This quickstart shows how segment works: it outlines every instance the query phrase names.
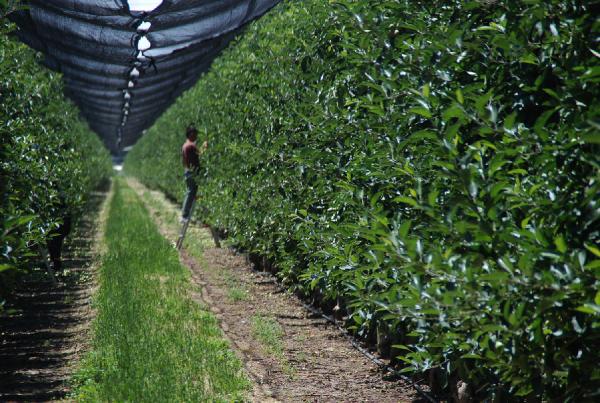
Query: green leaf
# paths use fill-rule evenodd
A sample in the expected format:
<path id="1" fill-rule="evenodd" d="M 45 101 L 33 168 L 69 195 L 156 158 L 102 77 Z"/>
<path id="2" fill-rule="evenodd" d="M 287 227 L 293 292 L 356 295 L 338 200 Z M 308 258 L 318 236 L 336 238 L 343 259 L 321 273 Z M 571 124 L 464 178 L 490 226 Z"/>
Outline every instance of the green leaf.
<path id="1" fill-rule="evenodd" d="M 497 271 L 490 273 L 484 274 L 479 277 L 481 281 L 486 281 L 496 283 L 501 283 L 507 281 L 510 277 L 509 273 L 505 272 Z"/>
<path id="2" fill-rule="evenodd" d="M 528 172 L 524 169 L 518 168 L 519 169 L 514 169 L 507 172 L 512 175 L 515 174 L 523 175 L 527 175 Z"/>
<path id="3" fill-rule="evenodd" d="M 553 90 L 548 88 L 544 88 L 543 91 L 547 93 L 547 94 L 560 101 L 561 101 L 561 99 L 559 95 Z"/>
<path id="4" fill-rule="evenodd" d="M 534 54 L 530 53 L 528 53 L 520 58 L 519 60 L 520 62 L 534 65 L 538 65 L 538 59 Z"/>
<path id="5" fill-rule="evenodd" d="M 410 205 L 414 207 L 418 207 L 418 203 L 415 199 L 405 196 L 399 196 L 392 199 L 396 202 L 403 203 Z"/>
<path id="6" fill-rule="evenodd" d="M 567 246 L 563 236 L 561 235 L 558 236 L 554 238 L 554 242 L 556 247 L 559 252 L 564 253 L 567 251 Z"/>
<path id="7" fill-rule="evenodd" d="M 509 161 L 499 158 L 494 158 L 490 164 L 489 170 L 488 171 L 488 175 L 492 176 L 503 166 L 509 162 Z"/>
<path id="8" fill-rule="evenodd" d="M 429 84 L 425 84 L 422 89 L 422 93 L 424 98 L 429 98 L 430 94 L 430 86 Z"/>
<path id="9" fill-rule="evenodd" d="M 454 118 L 466 118 L 467 116 L 461 106 L 456 103 L 444 110 L 442 114 L 442 118 L 446 121 L 448 121 Z M 457 129 L 460 126 L 451 126 Z"/>
<path id="10" fill-rule="evenodd" d="M 595 269 L 600 268 L 600 260 L 597 259 L 589 263 L 584 266 L 586 269 L 591 270 Z"/>
<path id="11" fill-rule="evenodd" d="M 407 112 L 420 115 L 426 118 L 431 118 L 432 116 L 431 112 L 427 109 L 422 107 L 415 107 L 417 108 L 412 108 Z"/>
<path id="12" fill-rule="evenodd" d="M 456 95 L 457 100 L 460 104 L 464 104 L 464 97 L 462 92 L 461 89 L 456 89 L 455 93 Z"/>
<path id="13" fill-rule="evenodd" d="M 431 130 L 420 130 L 410 135 L 409 140 L 412 142 L 425 139 L 433 140 L 437 140 L 439 138 L 438 137 L 437 133 Z"/>
<path id="14" fill-rule="evenodd" d="M 585 248 L 597 257 L 600 257 L 600 249 L 597 247 L 592 245 L 584 244 Z"/>
<path id="15" fill-rule="evenodd" d="M 435 207 L 437 203 L 437 199 L 440 193 L 438 190 L 432 190 L 428 195 L 428 204 L 433 207 Z"/>
<path id="16" fill-rule="evenodd" d="M 398 232 L 398 233 L 401 238 L 405 238 L 407 237 L 410 230 L 411 224 L 412 224 L 411 220 L 404 220 L 400 226 Z"/>
<path id="17" fill-rule="evenodd" d="M 600 314 L 600 305 L 596 304 L 586 304 L 579 306 L 574 310 L 581 312 L 594 315 Z"/>

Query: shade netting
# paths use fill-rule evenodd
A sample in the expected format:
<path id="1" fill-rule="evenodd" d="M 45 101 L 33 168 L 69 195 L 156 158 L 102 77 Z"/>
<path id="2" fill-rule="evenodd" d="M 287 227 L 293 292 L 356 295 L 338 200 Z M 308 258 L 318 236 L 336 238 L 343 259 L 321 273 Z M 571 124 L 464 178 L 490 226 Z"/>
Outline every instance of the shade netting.
<path id="1" fill-rule="evenodd" d="M 194 84 L 215 58 L 243 28 L 246 24 L 264 14 L 281 0 L 165 0 L 151 12 L 131 11 L 126 0 L 30 0 L 28 8 L 12 16 L 18 27 L 17 36 L 31 47 L 44 53 L 46 66 L 63 74 L 66 94 L 76 103 L 92 129 L 101 137 L 108 148 L 114 153 L 135 143 L 145 129 L 149 127 L 180 94 Z"/>

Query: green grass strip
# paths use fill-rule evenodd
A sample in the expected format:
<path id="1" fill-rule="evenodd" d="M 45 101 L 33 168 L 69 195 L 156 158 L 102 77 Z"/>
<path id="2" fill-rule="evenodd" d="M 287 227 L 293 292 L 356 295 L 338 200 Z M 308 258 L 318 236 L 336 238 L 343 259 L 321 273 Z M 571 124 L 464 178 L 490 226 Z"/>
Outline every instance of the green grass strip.
<path id="1" fill-rule="evenodd" d="M 106 230 L 107 253 L 104 257 L 96 303 L 98 315 L 95 321 L 93 346 L 75 380 L 77 385 L 74 398 L 81 401 L 158 402 L 207 401 L 242 401 L 250 385 L 241 370 L 241 364 L 223 339 L 215 318 L 190 299 L 189 272 L 179 262 L 177 253 L 160 234 L 138 197 L 121 179 L 117 179 Z"/>

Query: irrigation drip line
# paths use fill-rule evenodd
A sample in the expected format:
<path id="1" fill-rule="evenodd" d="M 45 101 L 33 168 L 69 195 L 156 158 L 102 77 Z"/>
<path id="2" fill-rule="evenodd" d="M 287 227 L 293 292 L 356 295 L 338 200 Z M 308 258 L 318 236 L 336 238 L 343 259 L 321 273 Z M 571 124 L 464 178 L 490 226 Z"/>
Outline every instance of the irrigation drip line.
<path id="1" fill-rule="evenodd" d="M 336 327 L 346 338 L 354 348 L 382 369 L 395 376 L 407 382 L 424 398 L 431 403 L 440 403 L 433 396 L 424 390 L 414 381 L 409 377 L 394 369 L 377 357 L 372 354 L 366 349 L 360 345 L 358 341 L 344 328 L 340 325 L 336 319 L 326 314 L 321 310 L 300 300 L 301 305 L 307 310 L 316 315 L 320 316 Z M 284 292 L 288 290 L 277 281 L 272 282 L 279 288 L 279 290 Z"/>
<path id="2" fill-rule="evenodd" d="M 304 308 L 316 315 L 320 316 L 335 326 L 349 340 L 353 347 L 381 368 L 390 373 L 411 384 L 412 387 L 427 400 L 432 403 L 439 403 L 430 394 L 425 391 L 415 382 L 409 377 L 401 373 L 388 365 L 380 359 L 372 354 L 358 343 L 355 339 L 346 329 L 339 325 L 338 321 L 334 318 L 324 313 L 319 309 L 300 301 Z"/>

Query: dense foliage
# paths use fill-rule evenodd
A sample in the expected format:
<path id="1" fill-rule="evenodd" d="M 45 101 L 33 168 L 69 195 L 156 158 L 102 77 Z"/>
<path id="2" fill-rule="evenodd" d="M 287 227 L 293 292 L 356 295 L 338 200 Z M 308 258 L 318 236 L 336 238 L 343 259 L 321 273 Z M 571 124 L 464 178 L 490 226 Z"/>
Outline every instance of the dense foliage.
<path id="1" fill-rule="evenodd" d="M 10 14 L 23 7 L 20 0 L 0 0 L 0 19 L 4 19 L 5 18 Z"/>
<path id="2" fill-rule="evenodd" d="M 206 221 L 227 230 L 240 246 L 276 261 L 280 276 L 308 294 L 318 291 L 326 299 L 346 304 L 351 324 L 363 337 L 371 337 L 377 329 L 389 329 L 409 370 L 443 369 L 449 381 L 459 377 L 472 385 L 477 396 L 554 398 L 563 401 L 579 401 L 600 394 L 597 346 L 600 342 L 600 222 L 600 110 L 598 82 L 600 78 L 599 1 L 450 1 L 378 0 L 322 2 L 288 2 L 249 29 L 245 36 L 215 63 L 212 70 L 168 111 L 130 153 L 126 168 L 146 183 L 182 200 L 179 153 L 186 124 L 196 122 L 212 144 L 204 159 L 200 190 Z"/>
<path id="3" fill-rule="evenodd" d="M 111 173 L 110 157 L 98 138 L 79 119 L 77 109 L 63 97 L 60 75 L 51 73 L 39 65 L 40 57 L 23 45 L 5 35 L 0 36 L 0 273 L 15 268 L 25 268 L 31 255 L 37 253 L 36 244 L 43 244 L 49 231 L 60 221 L 65 211 L 75 215 L 83 204 L 88 193 Z M 0 296 L 6 292 L 6 277 L 0 277 Z M 8 31 L 8 25 L 2 25 L 3 30 Z"/>

